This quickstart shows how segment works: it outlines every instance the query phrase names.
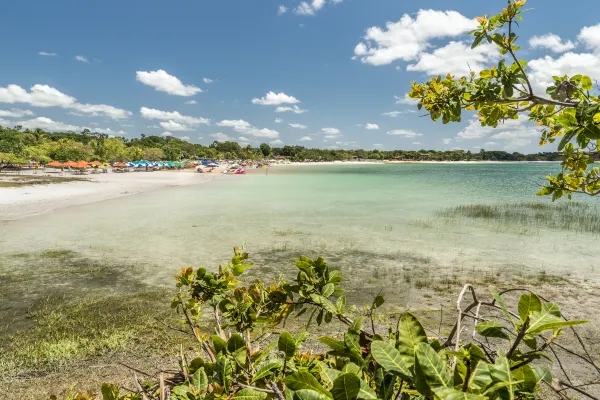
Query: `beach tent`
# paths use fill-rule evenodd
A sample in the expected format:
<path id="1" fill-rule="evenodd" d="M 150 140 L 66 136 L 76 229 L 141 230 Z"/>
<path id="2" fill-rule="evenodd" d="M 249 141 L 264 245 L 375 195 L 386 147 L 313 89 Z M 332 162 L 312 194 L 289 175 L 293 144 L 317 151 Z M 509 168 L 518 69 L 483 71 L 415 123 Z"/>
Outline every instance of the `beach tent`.
<path id="1" fill-rule="evenodd" d="M 57 161 L 53 161 L 49 162 L 46 166 L 49 167 L 62 167 L 63 165 L 63 164 Z"/>

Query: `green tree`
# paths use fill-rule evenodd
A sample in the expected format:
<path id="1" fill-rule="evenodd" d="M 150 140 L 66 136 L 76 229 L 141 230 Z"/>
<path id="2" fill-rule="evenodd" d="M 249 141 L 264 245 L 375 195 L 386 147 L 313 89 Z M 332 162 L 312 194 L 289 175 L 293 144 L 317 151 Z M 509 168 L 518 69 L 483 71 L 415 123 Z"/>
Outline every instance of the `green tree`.
<path id="1" fill-rule="evenodd" d="M 262 153 L 262 154 L 264 157 L 268 157 L 271 153 L 271 147 L 266 143 L 262 143 L 259 148 Z"/>
<path id="2" fill-rule="evenodd" d="M 165 156 L 165 154 L 163 150 L 159 148 L 144 148 L 143 150 L 142 157 L 143 159 L 151 161 L 158 161 L 162 160 Z"/>
<path id="3" fill-rule="evenodd" d="M 522 20 L 523 8 L 526 0 L 510 0 L 501 13 L 477 18 L 479 26 L 471 33 L 474 37 L 472 49 L 484 42 L 494 43 L 505 57 L 493 68 L 471 73 L 469 77 L 455 77 L 449 74 L 445 77 L 437 76 L 424 83 L 413 82 L 409 96 L 419 101 L 418 108 L 425 108 L 434 122 L 441 118 L 444 124 L 461 121 L 463 110 L 475 110 L 482 126 L 496 127 L 507 119 L 518 119 L 521 114 L 542 128 L 540 135 L 540 145 L 552 143 L 559 138 L 558 150 L 563 152 L 562 172 L 548 178 L 547 186 L 537 194 L 542 195 L 552 195 L 553 201 L 566 194 L 570 199 L 572 193 L 584 193 L 590 195 L 600 195 L 600 172 L 590 151 L 596 151 L 600 138 L 600 99 L 591 93 L 593 86 L 590 77 L 579 74 L 571 76 L 552 76 L 553 84 L 546 88 L 546 94 L 535 93 L 527 72 L 527 62 L 518 59 L 516 53 L 521 47 L 517 45 L 518 37 L 514 30 Z"/>

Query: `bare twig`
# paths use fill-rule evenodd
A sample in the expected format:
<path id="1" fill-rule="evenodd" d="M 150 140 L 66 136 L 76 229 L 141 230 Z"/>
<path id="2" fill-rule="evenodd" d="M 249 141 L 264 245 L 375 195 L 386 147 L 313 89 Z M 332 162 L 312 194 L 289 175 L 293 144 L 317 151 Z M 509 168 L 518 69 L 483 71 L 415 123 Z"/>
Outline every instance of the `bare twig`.
<path id="1" fill-rule="evenodd" d="M 133 378 L 135 386 L 139 393 L 142 397 L 142 400 L 149 400 L 148 396 L 147 396 L 146 392 L 143 388 L 139 382 L 136 374 L 135 371 L 132 371 Z"/>
<path id="2" fill-rule="evenodd" d="M 277 385 L 274 381 L 269 382 L 269 383 L 274 393 L 275 393 L 279 400 L 285 400 L 285 398 L 281 391 L 280 390 Z"/>

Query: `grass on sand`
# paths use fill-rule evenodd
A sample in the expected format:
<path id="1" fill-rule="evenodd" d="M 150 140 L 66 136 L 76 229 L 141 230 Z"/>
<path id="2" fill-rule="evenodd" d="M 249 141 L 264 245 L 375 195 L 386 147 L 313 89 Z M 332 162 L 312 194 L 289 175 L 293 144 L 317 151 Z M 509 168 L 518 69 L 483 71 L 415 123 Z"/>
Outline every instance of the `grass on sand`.
<path id="1" fill-rule="evenodd" d="M 24 175 L 22 176 L 14 176 L 0 175 L 0 188 L 22 187 L 36 185 L 44 185 L 64 183 L 70 182 L 85 181 L 90 181 L 89 179 L 73 177 L 59 177 L 39 175 L 39 176 Z"/>

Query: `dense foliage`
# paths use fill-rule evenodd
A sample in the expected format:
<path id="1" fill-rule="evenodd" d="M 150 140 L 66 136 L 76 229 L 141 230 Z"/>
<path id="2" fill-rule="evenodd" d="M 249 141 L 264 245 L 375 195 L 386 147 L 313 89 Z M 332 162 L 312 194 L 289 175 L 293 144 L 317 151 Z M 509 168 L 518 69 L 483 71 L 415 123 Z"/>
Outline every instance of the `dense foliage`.
<path id="1" fill-rule="evenodd" d="M 182 351 L 180 355 L 180 372 L 166 376 L 161 374 L 155 382 L 140 382 L 134 373 L 135 391 L 124 393 L 114 385 L 106 384 L 102 387 L 103 400 L 134 399 L 162 399 L 185 400 L 218 399 L 263 400 L 269 398 L 281 400 L 383 400 L 416 398 L 427 399 L 530 399 L 545 385 L 551 386 L 553 379 L 546 352 L 563 332 L 563 328 L 585 322 L 564 320 L 557 304 L 545 301 L 533 293 L 524 290 L 514 311 L 507 306 L 502 295 L 492 291 L 492 301 L 479 300 L 472 286 L 466 285 L 459 297 L 457 322 L 446 337 L 429 335 L 416 317 L 407 311 L 389 326 L 376 325 L 373 316 L 385 302 L 380 295 L 361 311 L 347 303 L 341 284 L 343 280 L 340 271 L 334 270 L 322 259 L 315 260 L 303 257 L 296 261 L 297 274 L 293 283 L 280 279 L 268 282 L 258 280 L 245 285 L 239 279 L 249 267 L 248 254 L 236 249 L 232 261 L 215 272 L 199 269 L 185 268 L 175 277 L 179 291 L 171 305 L 182 314 L 188 333 L 197 339 L 198 347 L 192 360 Z M 338 321 L 347 327 L 339 339 L 325 336 L 318 339 L 327 349 L 321 352 L 303 348 L 309 333 L 301 331 L 293 334 L 280 328 L 291 316 L 308 315 L 308 323 L 326 324 Z M 201 328 L 201 321 L 210 316 L 214 319 L 209 332 Z M 462 299 L 469 294 L 473 301 L 463 308 Z M 364 326 L 366 317 L 370 320 L 368 329 Z M 80 399 L 93 398 L 81 395 Z"/>
<path id="2" fill-rule="evenodd" d="M 99 160 L 105 162 L 127 161 L 142 159 L 153 161 L 204 158 L 221 160 L 226 159 L 260 159 L 279 156 L 295 161 L 333 161 L 363 159 L 384 160 L 426 160 L 449 161 L 552 161 L 560 159 L 558 153 L 544 153 L 529 155 L 499 151 L 482 151 L 475 153 L 460 150 L 446 151 L 424 150 L 414 151 L 346 150 L 310 149 L 300 146 L 286 146 L 279 148 L 271 148 L 266 142 L 255 148 L 249 146 L 243 147 L 234 142 L 213 142 L 209 147 L 172 137 L 144 136 L 134 139 L 110 138 L 105 134 L 100 134 L 87 131 L 80 133 L 65 132 L 61 133 L 51 133 L 38 129 L 31 131 L 0 127 L 0 163 L 26 163 L 31 160 L 45 163 L 51 160 L 65 161 L 70 160 Z"/>
<path id="3" fill-rule="evenodd" d="M 600 99 L 594 95 L 594 88 L 590 77 L 579 74 L 571 76 L 553 76 L 553 84 L 546 88 L 546 97 L 535 92 L 527 73 L 527 62 L 517 58 L 516 53 L 521 47 L 517 45 L 518 37 L 514 29 L 522 19 L 523 10 L 526 0 L 509 0 L 507 6 L 500 14 L 478 17 L 479 27 L 470 33 L 474 36 L 473 49 L 485 41 L 496 45 L 501 55 L 506 55 L 495 67 L 477 72 L 472 71 L 469 77 L 456 77 L 449 74 L 445 77 L 437 76 L 424 83 L 413 82 L 409 97 L 419 100 L 418 109 L 425 108 L 434 121 L 441 119 L 444 124 L 461 120 L 463 110 L 476 111 L 482 126 L 496 127 L 504 121 L 510 119 L 519 119 L 521 115 L 541 127 L 540 145 L 554 142 L 559 138 L 558 151 L 564 151 L 561 173 L 548 177 L 547 186 L 538 194 L 552 195 L 554 200 L 571 193 L 600 194 L 600 169 L 593 165 L 596 159 L 589 153 L 596 153 L 600 137 Z"/>

